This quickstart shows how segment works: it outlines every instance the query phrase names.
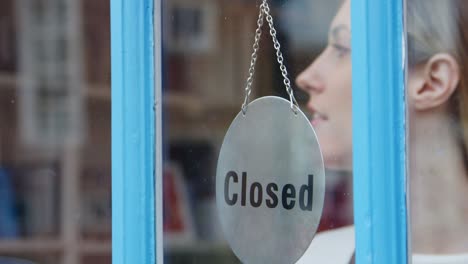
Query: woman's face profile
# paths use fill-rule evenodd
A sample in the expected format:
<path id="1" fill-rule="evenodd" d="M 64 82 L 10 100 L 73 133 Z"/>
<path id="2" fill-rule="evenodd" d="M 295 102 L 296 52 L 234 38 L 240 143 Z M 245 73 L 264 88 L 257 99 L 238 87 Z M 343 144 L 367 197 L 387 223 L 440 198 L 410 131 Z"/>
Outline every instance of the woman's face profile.
<path id="1" fill-rule="evenodd" d="M 322 150 L 326 167 L 331 169 L 346 170 L 352 170 L 352 99 L 351 94 L 352 90 L 351 53 L 350 1 L 345 1 L 334 18 L 329 29 L 328 44 L 316 60 L 303 71 L 299 75 L 296 80 L 297 85 L 309 95 L 307 106 L 308 111 L 312 114 L 311 122 L 317 134 Z"/>

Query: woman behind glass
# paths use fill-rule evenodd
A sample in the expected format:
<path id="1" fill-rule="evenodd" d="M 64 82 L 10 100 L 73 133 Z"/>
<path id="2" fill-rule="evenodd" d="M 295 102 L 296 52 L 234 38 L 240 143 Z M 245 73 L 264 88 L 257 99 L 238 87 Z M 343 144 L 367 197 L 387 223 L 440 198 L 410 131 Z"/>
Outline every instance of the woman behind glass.
<path id="1" fill-rule="evenodd" d="M 409 150 L 408 157 L 409 161 L 411 236 L 414 263 L 468 263 L 468 176 L 467 171 L 468 109 L 468 3 L 462 0 L 407 0 L 407 14 L 409 73 L 407 87 L 407 105 L 410 127 L 408 136 Z M 345 0 L 331 24 L 329 35 L 329 44 L 316 60 L 298 76 L 296 82 L 298 86 L 310 95 L 307 105 L 308 110 L 313 113 L 311 122 L 315 129 L 321 145 L 326 167 L 331 169 L 352 171 L 352 163 L 351 66 L 351 53 L 350 0 Z M 349 263 L 354 253 L 354 231 L 352 226 L 318 235 L 299 263 L 327 261 L 326 263 Z"/>

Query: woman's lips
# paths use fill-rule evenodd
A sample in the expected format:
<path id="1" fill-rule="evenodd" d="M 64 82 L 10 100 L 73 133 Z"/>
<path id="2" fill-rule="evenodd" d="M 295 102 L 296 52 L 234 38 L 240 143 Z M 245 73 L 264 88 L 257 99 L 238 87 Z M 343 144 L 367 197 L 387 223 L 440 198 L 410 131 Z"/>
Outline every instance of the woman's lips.
<path id="1" fill-rule="evenodd" d="M 319 112 L 315 111 L 313 115 L 312 116 L 311 120 L 311 124 L 315 127 L 321 123 L 327 120 L 328 120 L 327 116 Z"/>

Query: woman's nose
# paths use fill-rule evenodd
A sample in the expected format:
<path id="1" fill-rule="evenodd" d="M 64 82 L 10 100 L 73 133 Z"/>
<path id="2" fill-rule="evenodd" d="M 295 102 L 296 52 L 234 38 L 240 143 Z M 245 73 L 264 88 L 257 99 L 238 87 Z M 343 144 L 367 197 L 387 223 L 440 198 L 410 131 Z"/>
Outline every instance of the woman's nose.
<path id="1" fill-rule="evenodd" d="M 323 91 L 324 87 L 324 83 L 317 69 L 317 61 L 313 63 L 297 76 L 296 81 L 296 85 L 302 89 L 303 90 L 309 93 L 319 93 Z"/>

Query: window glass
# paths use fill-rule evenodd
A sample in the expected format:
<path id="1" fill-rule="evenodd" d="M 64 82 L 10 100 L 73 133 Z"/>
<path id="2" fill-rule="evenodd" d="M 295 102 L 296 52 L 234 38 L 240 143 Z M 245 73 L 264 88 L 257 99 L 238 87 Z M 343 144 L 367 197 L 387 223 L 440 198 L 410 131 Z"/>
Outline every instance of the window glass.
<path id="1" fill-rule="evenodd" d="M 407 108 L 409 121 L 408 144 L 408 166 L 410 189 L 411 241 L 414 263 L 423 263 L 437 259 L 441 263 L 468 263 L 468 176 L 467 172 L 468 120 L 467 53 L 468 41 L 468 7 L 465 1 L 450 0 L 446 1 L 428 0 L 407 0 L 408 75 L 407 80 Z"/>
<path id="2" fill-rule="evenodd" d="M 110 32 L 109 1 L 82 0 L 78 1 L 56 0 L 1 0 L 0 5 L 0 263 L 39 263 L 44 264 L 111 263 L 111 201 L 110 114 Z"/>
<path id="3" fill-rule="evenodd" d="M 215 197 L 215 180 L 218 155 L 225 134 L 234 118 L 241 110 L 257 23 L 260 1 L 163 0 L 163 75 L 163 85 L 164 199 L 164 258 L 167 263 L 240 263 L 225 240 L 217 213 Z M 319 243 L 319 247 L 306 252 L 305 264 L 314 258 L 330 259 L 320 253 L 320 237 L 330 235 L 330 231 L 340 232 L 336 244 L 345 243 L 345 250 L 335 253 L 350 261 L 354 252 L 354 232 L 352 226 L 352 171 L 351 100 L 351 37 L 349 1 L 333 0 L 310 0 L 288 1 L 269 1 L 281 48 L 295 94 L 301 108 L 310 120 L 317 134 L 324 158 L 326 170 L 326 190 L 324 207 L 319 227 L 319 235 L 313 240 Z M 250 100 L 264 96 L 273 95 L 288 98 L 266 23 L 262 35 Z"/>

